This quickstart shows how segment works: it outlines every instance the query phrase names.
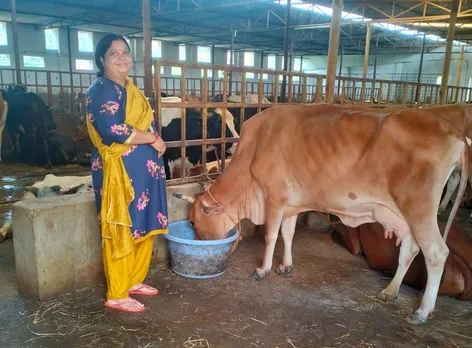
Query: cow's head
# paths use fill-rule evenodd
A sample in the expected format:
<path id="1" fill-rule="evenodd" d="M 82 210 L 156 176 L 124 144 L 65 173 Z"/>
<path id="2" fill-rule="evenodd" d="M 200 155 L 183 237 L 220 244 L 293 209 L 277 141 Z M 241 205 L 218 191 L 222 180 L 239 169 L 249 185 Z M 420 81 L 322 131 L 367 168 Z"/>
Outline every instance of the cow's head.
<path id="1" fill-rule="evenodd" d="M 216 240 L 226 238 L 228 232 L 233 228 L 235 224 L 230 217 L 225 211 L 226 207 L 214 201 L 206 189 L 205 192 L 199 192 L 193 197 L 186 196 L 178 193 L 173 194 L 176 197 L 185 200 L 192 204 L 189 215 L 189 220 L 199 238 L 203 240 Z"/>

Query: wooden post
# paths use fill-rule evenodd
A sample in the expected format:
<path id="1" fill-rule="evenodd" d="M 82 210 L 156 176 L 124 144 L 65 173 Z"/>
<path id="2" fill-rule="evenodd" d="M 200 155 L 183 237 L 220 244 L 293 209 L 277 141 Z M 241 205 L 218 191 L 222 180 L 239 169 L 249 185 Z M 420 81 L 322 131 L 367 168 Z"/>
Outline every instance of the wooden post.
<path id="1" fill-rule="evenodd" d="M 330 32 L 327 69 L 326 86 L 325 103 L 333 103 L 334 99 L 334 89 L 335 83 L 338 54 L 339 49 L 340 27 L 343 5 L 343 0 L 333 0 L 332 7 L 333 10 L 332 14 Z"/>
<path id="2" fill-rule="evenodd" d="M 457 19 L 459 0 L 453 0 L 449 24 L 447 41 L 445 53 L 440 91 L 440 97 L 439 104 L 441 105 L 445 103 L 447 99 L 447 89 L 449 73 L 450 66 L 452 53 L 452 49 L 455 32 L 455 28 Z"/>
<path id="3" fill-rule="evenodd" d="M 22 83 L 21 74 L 21 67 L 20 58 L 19 43 L 18 32 L 16 16 L 16 0 L 10 0 L 11 12 L 12 22 L 13 40 L 15 59 L 16 81 L 17 85 Z"/>
<path id="4" fill-rule="evenodd" d="M 150 0 L 142 0 L 143 29 L 144 49 L 144 93 L 146 97 L 153 97 L 152 74 L 152 61 L 151 38 L 150 31 L 151 27 L 150 20 Z"/>
<path id="5" fill-rule="evenodd" d="M 371 23 L 367 23 L 367 28 L 366 38 L 365 49 L 364 64 L 363 77 L 361 93 L 361 103 L 364 103 L 366 86 L 366 82 L 368 70 L 369 62 L 370 45 L 371 37 L 371 27 L 372 29 Z"/>

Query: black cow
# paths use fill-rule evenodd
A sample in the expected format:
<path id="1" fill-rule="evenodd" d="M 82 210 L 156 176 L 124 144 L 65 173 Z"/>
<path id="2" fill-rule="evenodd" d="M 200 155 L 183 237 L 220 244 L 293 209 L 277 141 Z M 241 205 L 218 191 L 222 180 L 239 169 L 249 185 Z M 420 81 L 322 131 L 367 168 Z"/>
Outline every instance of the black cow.
<path id="1" fill-rule="evenodd" d="M 241 121 L 240 112 L 241 108 L 230 108 L 232 107 L 226 109 L 234 116 L 234 118 L 235 128 L 238 133 L 239 134 L 240 134 L 241 126 Z M 257 108 L 251 107 L 249 107 L 244 109 L 244 122 L 258 113 Z M 266 107 L 261 107 L 261 112 L 266 109 L 268 108 Z"/>
<path id="2" fill-rule="evenodd" d="M 52 165 L 49 154 L 48 143 L 48 132 L 57 128 L 52 115 L 51 109 L 43 101 L 40 97 L 33 93 L 29 92 L 20 92 L 16 93 L 5 93 L 9 107 L 6 123 L 6 127 L 9 133 L 12 143 L 15 156 L 20 156 L 21 160 L 30 163 L 34 163 L 36 157 L 40 157 L 41 151 L 43 151 L 44 161 L 49 169 Z M 19 136 L 20 148 L 19 152 L 17 142 L 17 136 Z"/>
<path id="3" fill-rule="evenodd" d="M 59 134 L 53 131 L 49 131 L 47 140 L 48 142 L 48 150 L 49 158 L 53 166 L 54 165 L 65 165 L 77 162 L 78 158 L 78 154 L 77 145 L 74 137 Z M 47 162 L 47 157 L 43 151 L 38 151 L 35 155 L 34 159 L 36 163 L 43 163 Z"/>

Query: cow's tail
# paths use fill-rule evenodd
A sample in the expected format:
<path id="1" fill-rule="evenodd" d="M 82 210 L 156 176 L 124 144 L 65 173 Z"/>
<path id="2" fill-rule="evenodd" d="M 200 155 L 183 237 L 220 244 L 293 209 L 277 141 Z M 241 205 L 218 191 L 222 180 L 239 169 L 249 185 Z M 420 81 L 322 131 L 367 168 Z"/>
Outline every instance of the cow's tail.
<path id="1" fill-rule="evenodd" d="M 449 215 L 445 229 L 443 235 L 443 240 L 446 241 L 450 229 L 452 225 L 453 221 L 461 203 L 462 198 L 465 192 L 467 185 L 469 173 L 469 143 L 470 139 L 466 138 L 465 136 L 461 134 L 463 140 L 465 144 L 463 151 L 461 153 L 461 166 L 462 166 L 460 182 L 458 192 L 451 211 Z"/>

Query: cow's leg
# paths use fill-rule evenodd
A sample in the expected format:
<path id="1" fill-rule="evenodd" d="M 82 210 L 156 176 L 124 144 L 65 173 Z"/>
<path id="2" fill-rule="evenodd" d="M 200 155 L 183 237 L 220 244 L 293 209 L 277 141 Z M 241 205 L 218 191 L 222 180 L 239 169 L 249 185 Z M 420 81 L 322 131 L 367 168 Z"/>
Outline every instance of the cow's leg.
<path id="1" fill-rule="evenodd" d="M 263 262 L 262 266 L 255 271 L 253 275 L 255 280 L 260 280 L 267 276 L 270 271 L 272 267 L 273 256 L 279 230 L 282 222 L 283 214 L 283 210 L 280 208 L 276 209 L 271 207 L 269 202 L 266 212 L 266 224 L 265 222 L 266 232 L 265 239 L 266 243 Z"/>
<path id="2" fill-rule="evenodd" d="M 47 135 L 42 135 L 44 136 L 43 143 L 44 149 L 46 156 L 47 163 L 46 166 L 47 169 L 51 169 L 52 167 L 52 163 L 50 158 L 48 142 L 47 137 Z"/>
<path id="3" fill-rule="evenodd" d="M 283 220 L 281 227 L 281 232 L 284 242 L 284 251 L 282 264 L 276 269 L 276 273 L 280 275 L 291 274 L 293 262 L 292 257 L 292 242 L 295 231 L 296 223 L 297 219 L 297 215 L 293 216 Z"/>
<path id="4" fill-rule="evenodd" d="M 382 300 L 386 301 L 395 299 L 398 295 L 401 284 L 412 262 L 418 253 L 419 251 L 419 247 L 416 241 L 411 233 L 407 233 L 402 239 L 401 244 L 398 265 L 396 272 L 392 280 L 387 287 L 377 294 L 377 297 Z"/>
<path id="5" fill-rule="evenodd" d="M 460 180 L 460 173 L 456 171 L 454 171 L 449 178 L 447 184 L 447 190 L 445 195 L 439 206 L 438 210 L 438 214 L 442 214 L 446 209 L 448 204 L 451 200 L 453 194 L 459 184 Z"/>
<path id="6" fill-rule="evenodd" d="M 3 135 L 3 127 L 0 127 L 0 163 L 2 160 L 2 156 L 1 158 L 2 151 Z"/>
<path id="7" fill-rule="evenodd" d="M 17 141 L 17 137 L 16 133 L 12 132 L 9 132 L 10 140 L 11 148 L 12 146 L 14 158 L 19 158 L 19 153 Z"/>
<path id="8" fill-rule="evenodd" d="M 437 222 L 433 224 L 427 224 L 423 226 L 412 227 L 415 237 L 424 256 L 427 270 L 427 283 L 420 307 L 412 315 L 407 318 L 407 322 L 414 324 L 421 324 L 426 322 L 428 315 L 432 313 L 434 309 L 446 260 L 449 254 L 449 250 L 441 235 Z"/>

